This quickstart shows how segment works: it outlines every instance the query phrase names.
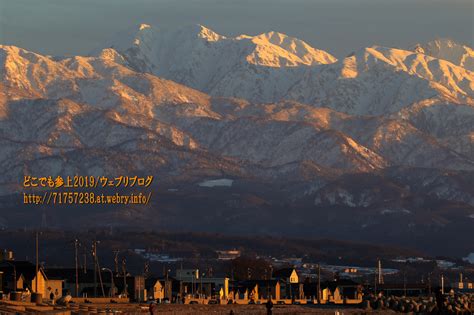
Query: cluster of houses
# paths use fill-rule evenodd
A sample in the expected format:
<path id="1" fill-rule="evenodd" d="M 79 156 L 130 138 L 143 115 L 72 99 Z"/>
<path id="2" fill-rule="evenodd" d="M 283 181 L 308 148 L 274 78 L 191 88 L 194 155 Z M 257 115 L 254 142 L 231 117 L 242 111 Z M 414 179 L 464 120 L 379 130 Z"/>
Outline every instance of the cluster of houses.
<path id="1" fill-rule="evenodd" d="M 350 279 L 339 279 L 311 281 L 300 278 L 296 269 L 288 268 L 277 270 L 267 279 L 232 280 L 228 277 L 219 277 L 203 276 L 198 269 L 178 269 L 172 277 L 167 273 L 161 277 L 133 275 L 104 268 L 96 271 L 87 269 L 65 268 L 51 268 L 45 269 L 30 262 L 15 260 L 11 252 L 2 252 L 0 258 L 0 291 L 4 297 L 18 300 L 27 298 L 30 294 L 41 294 L 42 298 L 56 300 L 68 294 L 73 298 L 123 298 L 139 302 L 150 300 L 165 303 L 216 303 L 223 304 L 236 303 L 240 304 L 263 303 L 269 299 L 278 304 L 312 303 L 359 304 L 368 288 Z M 403 295 L 420 295 L 428 292 L 426 285 L 418 284 L 412 285 L 408 284 L 398 285 L 379 284 L 378 289 L 386 294 Z M 472 283 L 465 283 L 463 286 L 472 288 Z"/>

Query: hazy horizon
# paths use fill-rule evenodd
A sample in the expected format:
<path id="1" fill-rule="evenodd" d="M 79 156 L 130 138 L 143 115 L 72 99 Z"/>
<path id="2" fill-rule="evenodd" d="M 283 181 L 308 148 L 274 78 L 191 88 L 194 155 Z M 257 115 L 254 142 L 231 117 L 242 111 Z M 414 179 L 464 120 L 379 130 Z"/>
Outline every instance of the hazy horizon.
<path id="1" fill-rule="evenodd" d="M 407 48 L 419 42 L 424 42 L 439 38 L 449 38 L 474 46 L 474 1 L 466 0 L 435 1 L 431 0 L 361 0 L 357 1 L 339 0 L 296 0 L 292 1 L 278 0 L 188 0 L 134 0 L 84 0 L 80 1 L 64 0 L 18 0 L 14 1 L 0 0 L 0 44 L 15 45 L 44 54 L 59 55 L 87 54 L 117 34 L 139 23 L 146 23 L 165 28 L 174 28 L 191 24 L 202 24 L 223 35 L 233 36 L 245 33 L 251 35 L 275 30 L 304 40 L 313 46 L 327 51 L 340 58 L 355 50 L 376 44 L 386 46 Z"/>

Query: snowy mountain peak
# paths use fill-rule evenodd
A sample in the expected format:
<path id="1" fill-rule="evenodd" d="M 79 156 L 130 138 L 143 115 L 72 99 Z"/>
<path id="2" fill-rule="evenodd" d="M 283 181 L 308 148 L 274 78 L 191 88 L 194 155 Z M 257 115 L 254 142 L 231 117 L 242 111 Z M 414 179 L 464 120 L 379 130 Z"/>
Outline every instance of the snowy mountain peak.
<path id="1" fill-rule="evenodd" d="M 271 32 L 253 36 L 243 35 L 235 37 L 228 37 L 221 35 L 202 25 L 191 25 L 175 30 L 166 30 L 147 25 L 142 25 L 117 39 L 117 43 L 109 45 L 125 58 L 128 66 L 136 71 L 149 73 L 172 80 L 213 95 L 236 96 L 252 99 L 257 99 L 257 95 L 263 90 L 275 99 L 281 98 L 281 93 L 294 84 L 301 72 L 310 67 L 322 64 L 328 64 L 336 62 L 336 58 L 324 51 L 316 49 L 301 40 L 276 32 Z M 243 96 L 240 90 L 248 88 L 252 89 Z M 269 82 L 276 79 L 281 82 Z"/>
<path id="2" fill-rule="evenodd" d="M 158 45 L 163 41 L 165 41 L 170 44 L 191 42 L 197 40 L 204 40 L 209 42 L 213 42 L 225 39 L 226 37 L 221 35 L 202 25 L 198 24 L 188 25 L 176 30 L 168 30 L 160 29 L 149 24 L 140 24 L 137 26 L 132 28 L 113 39 L 110 46 L 122 51 L 139 46 L 143 46 L 148 48 L 152 48 Z"/>
<path id="3" fill-rule="evenodd" d="M 214 42 L 225 39 L 226 37 L 217 33 L 210 29 L 204 26 L 199 24 L 194 24 L 196 25 L 190 25 L 179 30 L 182 33 L 187 33 L 192 36 L 209 41 L 210 42 Z"/>
<path id="4" fill-rule="evenodd" d="M 242 35 L 233 38 L 221 35 L 200 24 L 186 26 L 176 30 L 160 30 L 148 24 L 140 24 L 140 25 L 120 35 L 117 39 L 113 40 L 109 46 L 123 52 L 131 49 L 140 50 L 133 53 L 139 57 L 146 57 L 142 54 L 155 54 L 146 56 L 147 62 L 153 63 L 159 55 L 168 54 L 187 54 L 194 53 L 206 57 L 213 57 L 220 58 L 224 56 L 231 57 L 234 53 L 239 52 L 248 56 L 234 56 L 240 58 L 245 57 L 248 62 L 259 65 L 280 67 L 291 66 L 323 64 L 334 63 L 337 59 L 326 51 L 315 49 L 304 41 L 274 31 L 254 36 Z M 210 44 L 206 46 L 199 43 L 203 40 Z M 167 48 L 171 52 L 166 52 Z"/>
<path id="5" fill-rule="evenodd" d="M 413 50 L 417 52 L 432 56 L 433 57 L 446 60 L 463 67 L 470 71 L 474 71 L 474 49 L 466 45 L 461 44 L 451 39 L 438 39 L 422 44 L 420 43 L 415 45 Z"/>
<path id="6" fill-rule="evenodd" d="M 115 49 L 111 48 L 106 48 L 101 51 L 98 57 L 104 60 L 109 60 L 121 65 L 125 64 L 125 61 L 122 55 L 119 54 Z"/>
<path id="7" fill-rule="evenodd" d="M 426 43 L 426 44 L 422 45 L 418 44 L 419 45 L 426 48 L 431 51 L 437 51 L 446 53 L 453 50 L 463 50 L 466 46 L 448 38 L 441 38 Z"/>
<path id="8" fill-rule="evenodd" d="M 151 25 L 147 24 L 140 24 L 138 28 L 140 31 L 143 30 L 151 28 Z"/>
<path id="9" fill-rule="evenodd" d="M 272 54 L 276 56 L 285 56 L 286 62 L 283 66 L 296 66 L 302 64 L 306 65 L 329 64 L 338 61 L 335 57 L 324 51 L 316 49 L 300 39 L 294 38 L 278 32 L 270 31 L 272 32 L 265 33 L 252 37 L 249 36 L 245 37 L 257 45 L 256 51 L 263 50 L 262 47 L 276 46 L 281 52 Z M 268 64 L 268 66 L 282 66 L 279 62 L 275 64 Z M 240 38 L 244 40 L 244 37 Z"/>
<path id="10" fill-rule="evenodd" d="M 362 115 L 377 115 L 397 112 L 405 108 L 410 108 L 426 100 L 442 100 L 457 104 L 474 106 L 474 77 L 473 73 L 448 61 L 423 54 L 400 49 L 377 46 L 373 46 L 361 50 L 333 64 L 314 67 L 304 75 L 302 79 L 289 90 L 285 98 L 316 106 L 329 107 L 346 113 Z"/>

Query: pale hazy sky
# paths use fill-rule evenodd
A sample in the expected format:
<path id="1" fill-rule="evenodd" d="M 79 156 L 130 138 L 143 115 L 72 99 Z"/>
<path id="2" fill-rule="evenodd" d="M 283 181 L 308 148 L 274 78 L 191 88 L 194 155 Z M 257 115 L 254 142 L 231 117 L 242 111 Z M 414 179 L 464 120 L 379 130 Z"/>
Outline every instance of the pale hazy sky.
<path id="1" fill-rule="evenodd" d="M 73 54 L 85 54 L 98 47 L 109 38 L 139 23 L 147 23 L 166 28 L 171 28 L 198 23 L 206 26 L 223 35 L 256 34 L 273 30 L 303 39 L 312 45 L 340 57 L 360 48 L 376 44 L 388 46 L 409 47 L 418 42 L 422 42 L 441 37 L 448 37 L 474 46 L 474 0 L 0 0 L 0 44 L 11 44 L 35 51 L 54 55 Z"/>

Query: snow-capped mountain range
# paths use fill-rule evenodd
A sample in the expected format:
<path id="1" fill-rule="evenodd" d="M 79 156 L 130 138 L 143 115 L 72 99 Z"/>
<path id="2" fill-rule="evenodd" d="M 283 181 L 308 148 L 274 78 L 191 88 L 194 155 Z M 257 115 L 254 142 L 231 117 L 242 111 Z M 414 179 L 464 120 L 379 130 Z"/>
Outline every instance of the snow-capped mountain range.
<path id="1" fill-rule="evenodd" d="M 424 44 L 418 44 L 414 46 L 413 50 L 420 53 L 432 56 L 436 58 L 447 60 L 468 70 L 474 71 L 474 50 L 469 46 L 457 43 L 455 41 L 448 39 L 439 39 L 437 40 L 431 41 Z"/>
<path id="2" fill-rule="evenodd" d="M 466 205 L 465 218 L 474 213 L 474 192 L 470 184 L 474 175 L 474 76 L 473 49 L 449 40 L 439 40 L 414 46 L 411 50 L 374 46 L 357 51 L 340 60 L 325 51 L 312 47 L 303 41 L 275 32 L 251 36 L 226 37 L 200 25 L 169 31 L 142 24 L 87 56 L 60 57 L 41 55 L 15 46 L 0 46 L 0 139 L 1 190 L 4 195 L 18 190 L 22 174 L 89 174 L 152 173 L 171 186 L 178 182 L 193 184 L 208 179 L 230 178 L 262 182 L 298 182 L 286 192 L 289 202 L 309 199 L 314 207 L 337 204 L 344 207 L 375 207 L 384 213 L 399 213 L 409 216 L 412 211 L 407 195 L 418 194 Z M 347 186 L 360 174 L 375 174 L 387 180 L 370 182 L 364 192 L 352 192 Z M 388 210 L 377 194 L 380 185 L 390 185 L 390 199 L 400 211 Z M 421 172 L 430 182 L 417 182 L 409 173 Z"/>

